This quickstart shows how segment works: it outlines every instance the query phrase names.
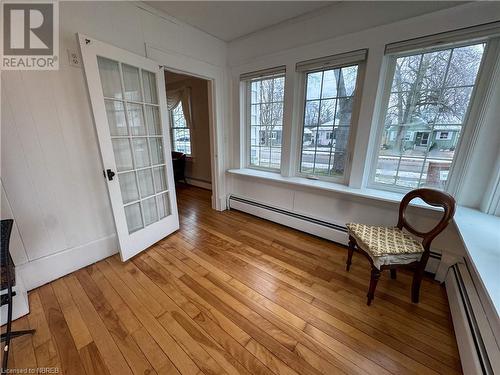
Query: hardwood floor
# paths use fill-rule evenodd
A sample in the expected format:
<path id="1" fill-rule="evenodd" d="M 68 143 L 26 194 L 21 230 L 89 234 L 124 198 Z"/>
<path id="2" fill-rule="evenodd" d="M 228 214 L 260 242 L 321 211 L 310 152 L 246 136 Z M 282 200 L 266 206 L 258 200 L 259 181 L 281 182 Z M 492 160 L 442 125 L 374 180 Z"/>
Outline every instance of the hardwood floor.
<path id="1" fill-rule="evenodd" d="M 428 278 L 423 281 L 420 305 L 410 303 L 410 275 L 399 271 L 397 280 L 391 280 L 388 273 L 382 275 L 372 307 L 365 306 L 370 267 L 364 257 L 355 255 L 350 273 L 345 272 L 346 248 L 236 211 L 217 212 L 210 209 L 210 192 L 196 188 L 178 188 L 181 230 L 126 263 L 114 256 L 29 292 L 31 314 L 14 322 L 14 329 L 37 328 L 35 336 L 14 339 L 9 360 L 10 368 L 58 367 L 63 374 L 335 374 L 449 374 L 462 373 L 444 287 Z"/>

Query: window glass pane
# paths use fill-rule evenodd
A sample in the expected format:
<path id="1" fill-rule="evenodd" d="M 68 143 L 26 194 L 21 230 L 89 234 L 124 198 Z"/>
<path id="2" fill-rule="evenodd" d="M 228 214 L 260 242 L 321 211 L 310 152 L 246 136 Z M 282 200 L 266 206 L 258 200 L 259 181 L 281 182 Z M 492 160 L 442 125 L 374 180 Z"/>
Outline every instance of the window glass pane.
<path id="1" fill-rule="evenodd" d="M 122 64 L 123 79 L 124 83 L 125 99 L 135 101 L 142 101 L 142 95 L 141 91 L 139 73 L 139 69 L 130 65 Z"/>
<path id="2" fill-rule="evenodd" d="M 118 178 L 120 186 L 123 202 L 125 204 L 139 199 L 139 196 L 135 172 L 128 172 L 119 174 Z"/>
<path id="3" fill-rule="evenodd" d="M 146 130 L 144 122 L 143 106 L 139 104 L 127 103 L 127 108 L 128 118 L 130 130 L 131 135 L 146 135 Z"/>
<path id="4" fill-rule="evenodd" d="M 157 104 L 158 102 L 157 97 L 156 78 L 154 73 L 147 71 L 142 70 L 142 74 L 144 91 L 144 101 L 148 103 L 152 103 Z"/>
<path id="5" fill-rule="evenodd" d="M 156 203 L 156 199 L 155 197 L 151 197 L 141 202 L 144 214 L 144 218 L 145 224 L 146 226 L 158 221 L 158 216 Z"/>
<path id="6" fill-rule="evenodd" d="M 346 160 L 345 154 L 348 149 L 349 137 L 357 75 L 358 66 L 351 66 L 306 74 L 307 85 L 306 90 L 306 100 L 304 113 L 301 156 L 300 173 L 325 177 L 342 177 L 344 173 Z M 318 86 L 321 94 L 318 94 Z"/>
<path id="7" fill-rule="evenodd" d="M 165 166 L 159 166 L 161 167 L 157 167 L 153 168 L 155 187 L 155 192 L 159 192 L 167 190 L 167 184 L 166 179 Z"/>
<path id="8" fill-rule="evenodd" d="M 104 97 L 118 99 L 122 99 L 121 78 L 120 80 L 119 66 L 118 62 L 114 61 L 98 56 L 98 65 L 100 76 Z"/>
<path id="9" fill-rule="evenodd" d="M 349 97 L 354 95 L 354 91 L 356 87 L 358 66 L 352 66 L 346 67 L 341 69 L 340 71 L 338 87 L 338 97 Z"/>
<path id="10" fill-rule="evenodd" d="M 146 121 L 148 130 L 148 134 L 153 135 L 158 135 L 162 134 L 161 123 L 158 107 L 154 106 L 147 105 L 145 106 L 146 112 Z"/>
<path id="11" fill-rule="evenodd" d="M 318 124 L 319 118 L 320 102 L 319 100 L 317 101 L 307 101 L 306 103 L 305 110 L 305 114 L 304 125 L 307 126 L 317 126 Z"/>
<path id="12" fill-rule="evenodd" d="M 478 44 L 476 45 L 468 46 L 454 49 L 452 54 L 451 61 L 446 81 L 446 87 L 469 86 L 474 85 L 484 50 L 485 46 L 484 44 Z"/>
<path id="13" fill-rule="evenodd" d="M 152 195 L 154 194 L 153 179 L 152 172 L 150 168 L 142 170 L 137 171 L 137 175 L 139 182 L 139 186 L 141 198 L 147 197 Z"/>
<path id="14" fill-rule="evenodd" d="M 139 203 L 134 203 L 134 204 L 127 206 L 125 206 L 125 212 L 127 224 L 129 232 L 130 233 L 132 233 L 142 228 L 143 226 L 141 212 Z"/>
<path id="15" fill-rule="evenodd" d="M 319 99 L 321 95 L 321 89 L 323 72 L 318 72 L 314 73 L 309 73 L 307 76 L 307 84 L 306 99 L 309 100 Z"/>
<path id="16" fill-rule="evenodd" d="M 284 97 L 284 88 L 285 78 L 283 77 L 278 77 L 280 78 L 275 78 L 273 81 L 273 99 L 272 97 L 273 102 L 281 103 L 283 101 Z"/>
<path id="17" fill-rule="evenodd" d="M 484 49 L 484 43 L 456 48 L 450 48 L 424 53 L 416 53 L 411 56 L 395 57 L 395 66 L 384 125 L 374 179 L 376 183 L 395 186 L 405 189 L 410 189 L 422 186 L 428 186 L 440 189 L 445 189 L 450 167 L 454 158 L 459 139 L 471 102 L 471 96 L 476 80 Z"/>
<path id="18" fill-rule="evenodd" d="M 108 122 L 109 127 L 111 136 L 124 136 L 128 135 L 127 125 L 125 117 L 125 114 L 123 102 L 119 101 L 109 100 L 105 99 L 105 104 Z"/>
<path id="19" fill-rule="evenodd" d="M 179 129 L 173 129 L 173 136 L 174 150 L 178 152 L 181 152 L 187 155 L 191 155 L 191 146 L 190 133 L 189 129 L 183 128 Z"/>
<path id="20" fill-rule="evenodd" d="M 252 81 L 248 83 L 250 92 L 248 107 L 249 115 L 250 137 L 249 141 L 250 147 L 250 166 L 254 166 L 263 168 L 280 169 L 282 136 L 283 112 L 284 88 L 285 80 L 284 76 L 276 76 Z"/>
<path id="21" fill-rule="evenodd" d="M 133 138 L 132 141 L 134 153 L 136 168 L 140 168 L 149 166 L 150 164 L 149 150 L 148 149 L 147 140 L 144 136 L 144 138 Z"/>
<path id="22" fill-rule="evenodd" d="M 337 95 L 337 88 L 339 75 L 340 71 L 338 68 L 334 70 L 328 70 L 324 72 L 323 81 L 322 91 L 321 96 L 323 98 L 335 98 Z"/>
<path id="23" fill-rule="evenodd" d="M 421 55 L 415 55 L 411 56 L 401 57 L 396 60 L 394 76 L 391 89 L 392 92 L 397 92 L 399 93 L 407 91 L 411 91 L 416 81 L 421 61 Z"/>
<path id="24" fill-rule="evenodd" d="M 349 130 L 350 130 L 349 126 L 335 126 L 332 133 L 329 134 L 329 138 L 331 139 L 332 145 L 332 151 L 346 151 L 348 147 L 349 135 Z"/>
<path id="25" fill-rule="evenodd" d="M 328 125 L 332 126 L 334 121 L 336 105 L 336 100 L 334 99 L 326 99 L 321 101 L 320 106 L 320 113 L 319 126 L 323 126 Z"/>
<path id="26" fill-rule="evenodd" d="M 164 163 L 163 150 L 163 146 L 162 139 L 160 138 L 149 138 L 150 147 L 152 164 L 155 165 Z"/>
<path id="27" fill-rule="evenodd" d="M 177 152 L 181 152 L 187 155 L 191 155 L 192 152 L 191 147 L 191 134 L 186 121 L 181 102 L 170 112 L 171 115 L 172 129 L 171 133 L 172 137 L 172 149 Z"/>
<path id="28" fill-rule="evenodd" d="M 419 80 L 415 80 L 415 84 L 421 87 L 416 87 L 417 90 L 438 90 L 442 87 L 450 56 L 451 50 L 445 50 L 443 51 L 438 51 L 424 54 L 420 65 L 421 83 Z"/>
<path id="29" fill-rule="evenodd" d="M 345 98 L 341 98 L 337 100 L 337 104 L 335 116 L 335 125 L 349 125 L 351 122 L 351 118 L 353 107 L 353 101 L 354 101 L 353 97 L 349 97 Z"/>
<path id="30" fill-rule="evenodd" d="M 345 153 L 341 152 L 332 152 L 331 156 L 330 157 L 330 174 L 333 176 L 343 176 L 345 167 Z"/>
<path id="31" fill-rule="evenodd" d="M 171 211 L 170 210 L 170 204 L 168 192 L 163 194 L 161 194 L 156 197 L 159 213 L 160 220 L 161 219 L 170 215 Z"/>
<path id="32" fill-rule="evenodd" d="M 133 168 L 132 156 L 129 139 L 112 139 L 112 143 L 115 160 L 116 165 L 118 172 L 132 170 Z"/>

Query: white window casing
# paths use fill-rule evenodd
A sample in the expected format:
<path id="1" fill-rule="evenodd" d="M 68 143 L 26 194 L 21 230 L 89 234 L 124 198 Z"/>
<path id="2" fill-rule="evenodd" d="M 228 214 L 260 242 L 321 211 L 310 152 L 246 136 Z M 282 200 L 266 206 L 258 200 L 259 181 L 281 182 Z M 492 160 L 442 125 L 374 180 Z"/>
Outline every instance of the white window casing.
<path id="1" fill-rule="evenodd" d="M 410 57 L 420 55 L 431 52 L 436 53 L 440 51 L 451 50 L 461 47 L 484 43 L 485 47 L 475 81 L 473 85 L 467 112 L 464 116 L 461 125 L 463 130 L 459 142 L 456 147 L 456 154 L 452 157 L 452 161 L 449 170 L 450 179 L 448 180 L 444 189 L 450 191 L 450 181 L 455 178 L 453 171 L 455 166 L 462 155 L 461 143 L 468 143 L 462 139 L 468 134 L 468 128 L 471 127 L 468 123 L 472 122 L 469 115 L 472 110 L 482 99 L 476 95 L 477 88 L 484 79 L 482 75 L 483 66 L 488 55 L 488 49 L 491 39 L 489 35 L 478 41 L 476 33 L 476 39 L 467 41 L 461 40 L 454 44 L 450 45 L 451 38 L 445 39 L 440 44 L 434 35 L 432 39 L 425 37 L 412 40 L 405 44 L 405 42 L 394 43 L 387 46 L 386 51 L 393 52 L 387 56 L 389 65 L 387 71 L 387 78 L 384 80 L 385 84 L 383 97 L 381 101 L 382 111 L 380 111 L 380 116 L 377 122 L 377 135 L 373 159 L 371 163 L 370 174 L 368 183 L 368 187 L 403 192 L 407 191 L 409 187 L 398 186 L 397 178 L 393 184 L 383 184 L 375 181 L 375 177 L 379 160 L 380 147 L 384 131 L 387 112 L 389 105 L 389 97 L 394 77 L 397 58 Z M 446 128 L 440 125 L 436 129 L 432 123 L 434 131 L 437 130 L 434 138 L 424 139 L 423 134 L 419 135 L 417 131 L 402 138 L 406 141 L 411 140 L 420 146 L 427 146 L 427 156 L 430 147 L 439 148 L 435 141 L 440 141 L 454 139 L 453 135 L 457 129 Z M 465 35 L 463 31 L 459 30 L 456 33 L 452 32 L 454 39 L 456 35 Z M 423 181 L 424 169 L 423 168 L 419 179 L 419 184 Z M 446 138 L 441 138 L 440 133 L 448 134 Z M 415 46 L 423 46 L 424 49 L 416 50 Z M 429 40 L 433 40 L 433 46 L 429 45 Z M 447 89 L 446 84 L 441 90 Z M 491 25 L 486 28 L 491 31 Z M 425 158 L 422 167 L 425 168 Z M 403 49 L 403 45 L 410 50 Z M 439 173 L 440 177 L 445 174 Z M 417 44 L 417 42 L 422 42 L 422 44 Z M 399 51 L 397 54 L 393 51 Z"/>
<path id="2" fill-rule="evenodd" d="M 294 124 L 297 128 L 297 136 L 295 150 L 295 176 L 304 177 L 323 180 L 343 184 L 348 184 L 350 175 L 350 170 L 356 130 L 360 106 L 362 86 L 364 79 L 366 60 L 368 54 L 368 50 L 363 49 L 354 51 L 300 62 L 296 64 L 296 72 L 298 73 L 300 84 L 299 96 L 298 101 L 300 110 Z M 347 141 L 344 152 L 340 152 L 344 155 L 344 160 L 343 173 L 339 175 L 333 172 L 326 175 L 320 172 L 316 174 L 315 170 L 317 154 L 317 146 L 314 152 L 314 164 L 312 172 L 303 170 L 303 149 L 304 135 L 312 130 L 304 126 L 306 107 L 307 102 L 314 101 L 306 97 L 308 88 L 306 83 L 309 74 L 322 73 L 322 85 L 324 84 L 324 74 L 328 71 L 345 69 L 356 66 L 357 71 L 354 91 L 349 97 L 352 102 L 351 118 L 347 127 L 349 132 Z M 322 143 L 328 142 L 325 131 L 322 126 L 318 122 L 317 134 L 311 132 L 310 136 L 316 138 L 313 142 Z M 338 152 L 333 150 L 333 146 L 328 163 L 328 170 L 335 169 L 332 154 L 336 157 Z M 345 128 L 344 124 L 336 125 L 334 120 L 331 128 Z M 320 102 L 325 100 L 322 92 L 319 99 Z M 337 101 L 341 98 L 336 95 L 333 100 Z M 327 129 L 333 133 L 336 131 Z M 332 147 L 334 141 L 332 136 Z"/>
<path id="3" fill-rule="evenodd" d="M 242 88 L 243 100 L 241 109 L 244 114 L 244 130 L 245 138 L 244 142 L 245 152 L 243 164 L 250 168 L 267 170 L 276 172 L 280 172 L 281 168 L 281 163 L 282 137 L 278 137 L 278 131 L 282 132 L 283 126 L 284 96 L 284 92 L 286 68 L 284 65 L 272 68 L 245 73 L 240 75 L 240 80 Z M 267 100 L 255 97 L 252 88 L 253 84 L 267 81 L 271 81 L 271 98 Z M 261 115 L 263 106 L 272 107 L 266 111 L 272 110 L 271 123 L 263 124 Z M 275 84 L 282 80 L 283 90 L 280 98 L 275 97 Z M 281 106 L 281 117 L 276 125 L 276 121 L 274 109 L 276 105 Z M 263 154 L 262 149 L 266 153 L 269 148 L 269 153 L 268 160 L 261 157 Z M 252 146 L 252 133 L 254 138 L 258 137 L 258 142 Z M 260 110 L 251 111 L 254 106 Z M 275 125 L 281 128 L 282 129 L 275 129 Z M 259 154 L 258 157 L 252 153 Z M 261 127 L 265 127 L 264 131 Z"/>

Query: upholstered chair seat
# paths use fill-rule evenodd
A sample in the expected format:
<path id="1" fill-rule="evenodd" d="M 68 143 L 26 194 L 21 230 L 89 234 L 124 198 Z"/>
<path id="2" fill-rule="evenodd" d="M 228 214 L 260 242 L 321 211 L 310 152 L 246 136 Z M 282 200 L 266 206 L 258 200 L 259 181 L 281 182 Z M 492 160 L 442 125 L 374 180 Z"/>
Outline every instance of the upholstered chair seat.
<path id="1" fill-rule="evenodd" d="M 373 261 L 373 265 L 379 270 L 382 265 L 399 264 L 408 264 L 420 260 L 424 249 L 421 242 L 418 241 L 398 228 L 394 227 L 375 226 L 356 223 L 347 223 L 348 234 L 353 237 L 360 248 L 365 251 Z"/>

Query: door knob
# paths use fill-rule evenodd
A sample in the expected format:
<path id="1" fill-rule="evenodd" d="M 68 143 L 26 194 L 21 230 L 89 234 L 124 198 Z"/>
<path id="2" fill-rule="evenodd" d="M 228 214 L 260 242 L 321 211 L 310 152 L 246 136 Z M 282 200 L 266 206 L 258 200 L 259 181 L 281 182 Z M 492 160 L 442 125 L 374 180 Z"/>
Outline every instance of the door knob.
<path id="1" fill-rule="evenodd" d="M 109 181 L 112 181 L 114 176 L 115 176 L 115 172 L 114 172 L 110 169 L 108 169 L 104 172 L 103 170 L 103 174 L 105 175 L 105 179 L 107 177 Z"/>

